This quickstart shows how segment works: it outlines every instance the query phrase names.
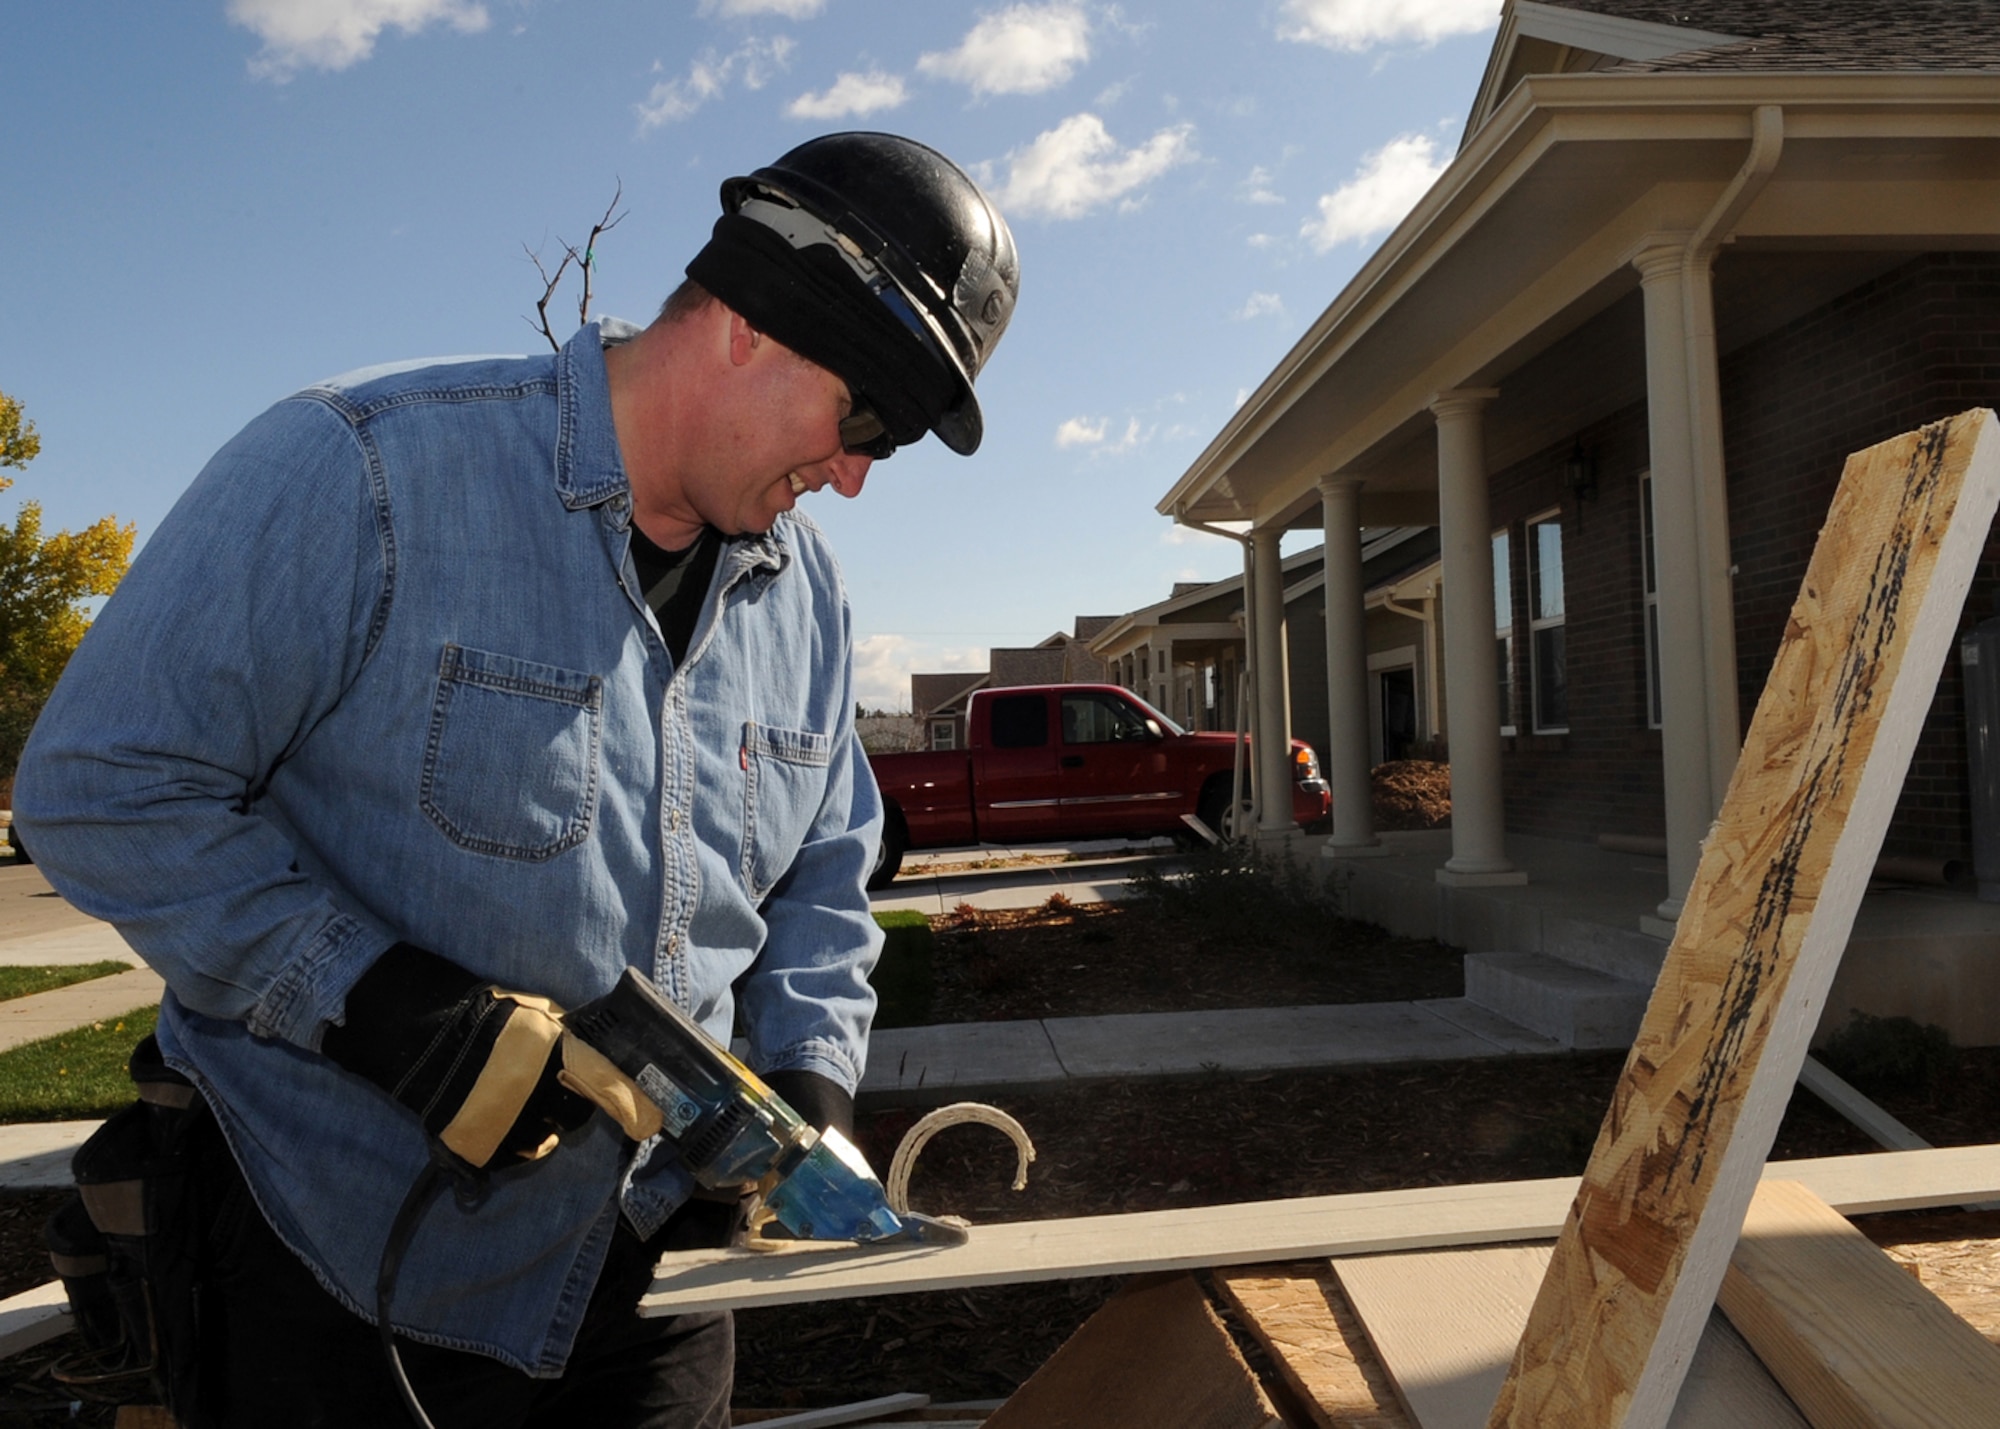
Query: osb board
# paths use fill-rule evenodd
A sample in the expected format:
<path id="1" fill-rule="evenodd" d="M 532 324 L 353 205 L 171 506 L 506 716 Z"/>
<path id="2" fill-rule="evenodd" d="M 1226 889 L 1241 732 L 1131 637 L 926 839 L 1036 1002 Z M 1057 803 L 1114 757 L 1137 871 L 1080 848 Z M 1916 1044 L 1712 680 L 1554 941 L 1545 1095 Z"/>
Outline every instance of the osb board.
<path id="1" fill-rule="evenodd" d="M 988 1429 L 1283 1429 L 1282 1420 L 1192 1276 L 1183 1274 L 1135 1279 L 1103 1306 L 985 1422 Z"/>
<path id="2" fill-rule="evenodd" d="M 1746 1216 L 1718 1302 L 1767 1367 L 1819 1429 L 1990 1429 L 2000 1414 L 2000 1350 L 1818 1198 L 1797 1183 L 1770 1181 L 1761 1185 Z"/>
<path id="3" fill-rule="evenodd" d="M 1908 1239 L 1910 1228 L 1879 1224 L 1862 1228 L 1877 1244 L 1991 1342 L 2000 1345 L 2000 1240 L 1986 1235 L 1959 1236 L 1937 1235 Z M 1937 1217 L 1930 1224 L 1942 1227 L 1955 1218 Z"/>
<path id="4" fill-rule="evenodd" d="M 1548 1243 L 1336 1259 L 1332 1266 L 1380 1362 L 1419 1429 L 1477 1429 L 1486 1423 L 1554 1248 Z M 1806 1422 L 1728 1323 L 1716 1315 L 1705 1325 L 1686 1380 L 1668 1423 L 1670 1429 L 1804 1429 Z"/>
<path id="5" fill-rule="evenodd" d="M 1291 1265 L 1267 1265 L 1216 1272 L 1214 1285 L 1237 1319 L 1263 1347 L 1315 1429 L 1414 1429 L 1366 1342 L 1365 1336 L 1325 1260 Z"/>
<path id="6" fill-rule="evenodd" d="M 1643 1023 L 1490 1422 L 1519 1429 L 1558 1423 L 1578 1429 L 1658 1429 L 1667 1422 L 1844 946 L 2000 496 L 2000 451 L 1992 412 L 1968 413 L 1853 455 L 1845 468 Z"/>

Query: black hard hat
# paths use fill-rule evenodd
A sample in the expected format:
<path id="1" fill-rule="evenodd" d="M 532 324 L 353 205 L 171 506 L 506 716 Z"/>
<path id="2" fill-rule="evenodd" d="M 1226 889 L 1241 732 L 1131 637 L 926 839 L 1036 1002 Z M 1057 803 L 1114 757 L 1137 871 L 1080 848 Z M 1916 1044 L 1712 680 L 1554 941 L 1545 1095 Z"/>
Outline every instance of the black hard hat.
<path id="1" fill-rule="evenodd" d="M 972 384 L 1010 321 L 1019 290 L 1018 255 L 1007 223 L 975 182 L 947 157 L 916 141 L 884 133 L 846 132 L 813 138 L 751 174 L 726 180 L 720 190 L 725 214 L 750 219 L 778 232 L 797 250 L 817 244 L 834 247 L 875 302 L 887 307 L 946 380 L 924 404 L 921 420 L 953 451 L 969 455 L 980 443 L 984 424 Z M 838 362 L 826 364 L 847 377 Z M 818 223 L 803 222 L 799 209 Z"/>

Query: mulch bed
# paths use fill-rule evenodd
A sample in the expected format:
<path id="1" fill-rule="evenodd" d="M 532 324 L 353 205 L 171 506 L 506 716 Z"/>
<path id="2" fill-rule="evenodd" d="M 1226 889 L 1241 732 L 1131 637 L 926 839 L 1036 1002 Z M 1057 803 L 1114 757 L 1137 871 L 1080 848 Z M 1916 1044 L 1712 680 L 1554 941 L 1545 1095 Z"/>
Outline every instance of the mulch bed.
<path id="1" fill-rule="evenodd" d="M 987 1127 L 952 1128 L 930 1144 L 912 1182 L 916 1208 L 990 1223 L 1440 1184 L 1574 1174 L 1581 1170 L 1624 1059 L 1620 1053 L 1591 1053 L 1537 1058 L 1073 1086 L 1000 1099 L 1033 1136 L 1039 1151 L 1026 1191 L 1012 1194 L 1013 1146 Z M 933 1016 L 937 1022 L 1449 996 L 1461 991 L 1457 953 L 1329 918 L 1223 868 L 1210 881 L 1249 896 L 1198 918 L 1164 898 L 1119 905 L 951 915 L 935 921 Z M 740 1311 L 737 1404 L 772 1408 L 832 1404 L 914 1389 L 941 1401 L 1002 1399 L 1116 1288 L 1112 1280 L 1081 1280 Z M 1890 1111 L 1940 1146 L 2000 1140 L 2000 1049 L 1965 1052 L 1954 1074 L 1916 1092 L 1878 1094 Z M 0 1197 L 0 1295 L 47 1279 L 38 1228 L 54 1196 Z M 1774 1157 L 1844 1154 L 1874 1150 L 1868 1138 L 1803 1093 L 1784 1118 Z M 0 1379 L 0 1422 L 110 1424 L 108 1411 L 31 1416 L 19 1396 L 47 1392 L 24 1379 L 45 1356 L 19 1359 Z M 857 1136 L 873 1164 L 883 1168 L 918 1109 L 873 1105 L 862 1113 Z"/>

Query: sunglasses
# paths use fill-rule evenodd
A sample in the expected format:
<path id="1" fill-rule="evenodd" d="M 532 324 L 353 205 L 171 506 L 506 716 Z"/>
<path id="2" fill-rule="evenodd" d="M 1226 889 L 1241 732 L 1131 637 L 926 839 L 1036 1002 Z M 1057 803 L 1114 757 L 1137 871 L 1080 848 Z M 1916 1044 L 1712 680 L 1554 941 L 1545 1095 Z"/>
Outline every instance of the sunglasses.
<path id="1" fill-rule="evenodd" d="M 897 447 L 896 441 L 888 432 L 885 423 L 865 398 L 856 393 L 849 415 L 839 422 L 838 430 L 843 449 L 848 453 L 865 456 L 875 460 L 883 460 L 893 455 Z"/>

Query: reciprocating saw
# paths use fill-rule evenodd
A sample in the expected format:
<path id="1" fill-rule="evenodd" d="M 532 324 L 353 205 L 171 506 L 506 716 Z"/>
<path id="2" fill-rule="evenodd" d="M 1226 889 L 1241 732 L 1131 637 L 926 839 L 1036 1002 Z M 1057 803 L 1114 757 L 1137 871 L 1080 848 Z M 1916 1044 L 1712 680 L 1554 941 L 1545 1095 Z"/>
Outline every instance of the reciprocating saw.
<path id="1" fill-rule="evenodd" d="M 675 1146 L 684 1165 L 702 1186 L 716 1189 L 755 1184 L 775 1219 L 800 1239 L 951 1245 L 967 1241 L 964 1228 L 923 1215 L 892 1210 L 883 1187 L 857 1149 L 837 1129 L 814 1129 L 743 1064 L 630 967 L 609 994 L 563 1016 L 565 1027 L 631 1077 L 662 1112 L 662 1135 Z"/>

